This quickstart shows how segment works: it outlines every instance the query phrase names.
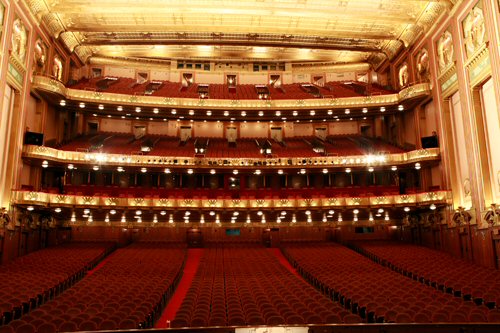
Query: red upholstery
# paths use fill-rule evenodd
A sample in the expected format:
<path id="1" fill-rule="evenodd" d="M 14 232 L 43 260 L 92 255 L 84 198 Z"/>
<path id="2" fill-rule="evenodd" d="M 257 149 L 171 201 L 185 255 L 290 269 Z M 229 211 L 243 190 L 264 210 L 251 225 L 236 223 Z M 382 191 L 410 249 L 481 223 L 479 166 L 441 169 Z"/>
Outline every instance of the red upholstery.
<path id="1" fill-rule="evenodd" d="M 64 320 L 59 325 L 60 331 L 86 330 L 95 330 L 103 328 L 115 330 L 121 328 L 131 329 L 152 327 L 156 319 L 159 315 L 180 276 L 181 269 L 185 255 L 185 250 L 183 246 L 154 242 L 150 243 L 137 243 L 122 249 L 117 250 L 102 267 L 81 281 L 56 299 L 44 304 L 30 314 L 27 322 L 38 328 L 44 327 L 45 322 L 52 322 L 57 319 Z"/>
<path id="2" fill-rule="evenodd" d="M 69 243 L 63 245 L 38 251 L 19 258 L 10 263 L 0 266 L 0 279 L 10 282 L 0 289 L 1 314 L 5 314 L 0 320 L 0 324 L 27 312 L 54 297 L 83 277 L 86 271 L 93 266 L 112 249 L 113 243 Z"/>
<path id="3" fill-rule="evenodd" d="M 431 322 L 448 322 L 460 319 L 477 309 L 476 305 L 417 282 L 398 274 L 345 247 L 335 244 L 326 243 L 306 245 L 291 244 L 286 246 L 285 253 L 291 262 L 298 268 L 299 272 L 318 288 L 332 295 L 348 308 L 355 309 L 379 322 L 414 322 L 421 321 L 423 316 L 431 317 Z M 422 316 L 416 317 L 421 312 Z"/>
<path id="4" fill-rule="evenodd" d="M 339 314 L 343 311 L 340 306 L 319 293 L 280 264 L 276 257 L 264 248 L 247 245 L 227 245 L 227 248 L 212 248 L 206 249 L 193 282 L 185 298 L 172 323 L 172 327 L 201 326 L 221 326 L 302 324 L 307 323 L 325 323 L 329 320 L 340 321 Z M 362 318 L 353 315 L 360 322 Z"/>

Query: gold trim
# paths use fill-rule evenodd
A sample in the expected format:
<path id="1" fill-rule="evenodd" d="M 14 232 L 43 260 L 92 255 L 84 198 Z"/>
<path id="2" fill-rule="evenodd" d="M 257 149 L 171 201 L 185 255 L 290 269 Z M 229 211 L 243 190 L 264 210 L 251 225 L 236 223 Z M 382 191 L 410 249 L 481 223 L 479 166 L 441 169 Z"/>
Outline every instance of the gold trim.
<path id="1" fill-rule="evenodd" d="M 421 149 L 403 153 L 382 155 L 378 156 L 374 155 L 332 156 L 327 156 L 304 158 L 263 158 L 201 158 L 174 156 L 134 155 L 110 154 L 83 152 L 65 151 L 43 146 L 25 145 L 23 149 L 23 158 L 41 159 L 63 163 L 85 164 L 92 165 L 99 164 L 113 166 L 160 167 L 181 167 L 212 168 L 216 166 L 220 168 L 229 168 L 254 169 L 257 163 L 259 168 L 292 167 L 301 167 L 318 168 L 327 166 L 340 168 L 347 167 L 358 167 L 390 165 L 400 165 L 425 161 L 440 160 L 440 148 Z"/>
<path id="2" fill-rule="evenodd" d="M 69 195 L 64 195 L 64 200 L 60 200 L 61 195 L 42 192 L 17 191 L 12 191 L 12 204 L 45 206 L 98 208 L 96 207 L 118 207 L 162 209 L 170 209 L 195 208 L 211 210 L 215 207 L 221 209 L 234 209 L 234 199 L 214 199 L 198 198 L 188 199 L 171 197 L 167 199 L 163 198 L 113 198 L 113 202 L 109 202 L 109 197 Z M 293 207 L 306 209 L 312 207 L 323 209 L 349 207 L 390 207 L 394 205 L 419 204 L 448 204 L 451 196 L 451 191 L 438 191 L 415 194 L 399 195 L 392 195 L 380 197 L 341 197 L 331 198 L 317 197 L 305 199 L 301 198 L 290 198 L 285 202 L 281 199 L 238 199 L 238 207 L 242 209 L 252 209 L 271 208 L 280 209 Z"/>

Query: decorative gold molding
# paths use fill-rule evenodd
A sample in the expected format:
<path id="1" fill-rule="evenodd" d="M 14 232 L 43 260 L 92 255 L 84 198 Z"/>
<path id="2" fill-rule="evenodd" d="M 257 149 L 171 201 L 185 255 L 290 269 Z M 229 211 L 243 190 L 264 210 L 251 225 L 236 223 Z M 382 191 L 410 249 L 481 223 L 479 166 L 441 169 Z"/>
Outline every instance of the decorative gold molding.
<path id="1" fill-rule="evenodd" d="M 119 103 L 123 105 L 146 106 L 156 106 L 199 109 L 212 108 L 210 109 L 259 110 L 265 108 L 285 110 L 290 109 L 294 110 L 299 109 L 324 108 L 341 108 L 372 107 L 398 105 L 413 98 L 430 96 L 431 92 L 431 85 L 428 83 L 419 83 L 408 87 L 395 94 L 369 96 L 365 96 L 329 99 L 330 98 L 302 100 L 270 100 L 264 101 L 255 99 L 249 100 L 237 100 L 237 104 L 233 100 L 215 99 L 202 100 L 200 104 L 200 99 L 188 98 L 159 97 L 155 96 L 143 96 L 109 93 L 104 92 L 97 94 L 93 91 L 65 88 L 60 87 L 59 92 L 62 98 L 73 100 L 95 103 Z M 43 76 L 35 76 L 33 82 L 33 88 L 38 90 L 54 92 L 52 88 L 47 89 L 51 78 Z"/>
<path id="2" fill-rule="evenodd" d="M 211 210 L 215 207 L 221 209 L 234 209 L 235 207 L 233 199 L 181 198 L 172 197 L 167 199 L 163 198 L 113 198 L 113 202 L 109 202 L 108 197 L 93 196 L 65 195 L 65 199 L 61 201 L 60 194 L 54 194 L 42 192 L 16 191 L 12 191 L 12 204 L 21 205 L 33 205 L 43 207 L 55 206 L 62 207 L 100 208 L 127 207 L 134 209 L 138 207 L 149 208 L 183 209 L 188 208 L 196 208 L 206 210 Z M 307 198 L 290 198 L 285 202 L 280 199 L 238 199 L 238 208 L 245 209 L 274 209 L 295 208 L 304 209 L 313 208 L 324 209 L 348 207 L 370 207 L 374 208 L 413 204 L 417 205 L 438 204 L 449 204 L 451 195 L 451 191 L 438 191 L 404 195 L 390 195 L 382 197 L 345 197 L 327 198 L 321 197 Z"/>
<path id="3" fill-rule="evenodd" d="M 65 151 L 43 146 L 25 145 L 23 149 L 23 157 L 27 158 L 40 159 L 63 163 L 96 165 L 150 167 L 179 167 L 183 168 L 188 166 L 200 168 L 228 168 L 255 169 L 256 163 L 260 168 L 291 167 L 325 168 L 325 166 L 341 168 L 348 167 L 388 166 L 436 160 L 440 160 L 440 152 L 438 148 L 421 149 L 398 154 L 376 155 L 332 156 L 326 156 L 303 158 L 229 158 L 208 158 L 169 156 L 139 155 L 106 154 L 100 153 Z"/>

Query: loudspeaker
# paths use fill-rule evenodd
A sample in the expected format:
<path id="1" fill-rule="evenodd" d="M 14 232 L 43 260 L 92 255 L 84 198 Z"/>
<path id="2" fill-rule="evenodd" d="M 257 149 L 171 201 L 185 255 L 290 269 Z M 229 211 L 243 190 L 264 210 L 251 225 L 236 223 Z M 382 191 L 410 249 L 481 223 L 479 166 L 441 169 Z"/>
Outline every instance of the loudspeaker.
<path id="1" fill-rule="evenodd" d="M 24 144 L 31 145 L 36 145 L 40 146 L 43 145 L 43 140 L 44 136 L 43 133 L 27 132 L 25 134 L 24 140 Z"/>

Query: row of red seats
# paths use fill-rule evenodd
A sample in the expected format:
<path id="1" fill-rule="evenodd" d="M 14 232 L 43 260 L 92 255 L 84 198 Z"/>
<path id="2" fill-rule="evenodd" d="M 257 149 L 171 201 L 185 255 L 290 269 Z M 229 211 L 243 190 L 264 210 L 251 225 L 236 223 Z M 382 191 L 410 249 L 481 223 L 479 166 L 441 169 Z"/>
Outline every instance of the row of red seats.
<path id="1" fill-rule="evenodd" d="M 370 138 L 353 135 L 329 136 L 324 143 L 326 152 L 331 155 L 345 156 L 369 154 L 373 152 L 402 153 L 404 150 L 377 139 Z M 210 138 L 205 157 L 215 158 L 260 158 L 264 157 L 255 141 L 263 142 L 265 138 L 248 138 L 236 140 L 236 147 L 230 147 L 227 140 L 222 138 Z M 279 157 L 318 157 L 322 155 L 314 151 L 312 144 L 317 138 L 313 136 L 286 138 L 283 145 L 273 141 L 272 146 L 272 155 Z M 184 145 L 180 145 L 180 139 L 176 137 L 157 135 L 147 135 L 151 139 L 157 141 L 152 150 L 148 154 L 153 156 L 194 157 L 194 139 L 188 140 Z M 127 154 L 139 154 L 143 139 L 135 140 L 133 134 L 121 133 L 103 133 L 99 135 L 107 136 L 102 148 L 97 151 L 104 153 Z M 91 136 L 83 136 L 64 145 L 60 149 L 68 151 L 77 151 L 81 149 L 89 150 L 91 146 L 90 142 Z M 372 148 L 363 149 L 359 141 L 361 139 Z"/>
<path id="2" fill-rule="evenodd" d="M 395 242 L 378 241 L 376 242 L 361 242 L 353 244 L 358 251 L 402 274 L 416 280 L 439 289 L 445 292 L 452 293 L 467 300 L 472 300 L 477 304 L 484 304 L 490 307 L 500 308 L 500 271 L 487 268 L 453 257 L 449 254 L 420 246 L 409 244 L 403 244 Z"/>
<path id="3" fill-rule="evenodd" d="M 476 322 L 497 321 L 499 312 L 495 310 L 491 310 L 485 306 L 478 306 L 472 302 L 467 302 L 450 294 L 443 293 L 434 288 L 418 283 L 390 270 L 347 248 L 336 244 L 328 243 L 305 245 L 291 244 L 285 247 L 285 254 L 302 275 L 315 286 L 338 301 L 353 312 L 358 313 L 370 322 L 396 322 L 401 323 L 422 322 L 431 323 L 450 322 Z"/>
<path id="4" fill-rule="evenodd" d="M 180 278 L 186 252 L 183 246 L 159 242 L 140 242 L 118 250 L 97 270 L 55 299 L 46 303 L 17 320 L 12 321 L 9 325 L 17 332 L 30 333 L 44 333 L 145 328 L 151 328 L 159 317 Z"/>
<path id="5" fill-rule="evenodd" d="M 361 322 L 361 318 L 346 311 L 287 270 L 269 251 L 262 247 L 256 246 L 243 247 L 239 246 L 233 247 L 227 246 L 206 249 L 193 282 L 185 298 L 172 323 L 172 327 L 238 326 L 251 325 L 318 324 L 326 323 L 356 323 Z"/>
<path id="6" fill-rule="evenodd" d="M 94 266 L 114 248 L 114 243 L 99 243 L 70 243 L 41 250 L 19 258 L 9 263 L 0 266 L 0 279 L 7 282 L 0 290 L 0 325 L 5 324 L 19 317 L 55 297 L 84 277 L 85 273 Z"/>
<path id="7" fill-rule="evenodd" d="M 236 93 L 230 93 L 228 84 L 209 84 L 209 96 L 213 99 L 259 99 L 258 95 L 254 85 L 248 84 L 236 85 Z M 180 82 L 162 81 L 157 81 L 162 83 L 161 87 L 156 91 L 152 92 L 154 96 L 188 98 L 199 98 L 197 90 L 198 84 L 194 83 L 188 87 L 184 87 Z M 309 99 L 316 98 L 301 87 L 302 83 L 294 83 L 290 84 L 283 84 L 279 88 L 269 85 L 270 99 Z M 118 80 L 102 91 L 113 93 L 130 94 L 144 94 L 147 85 L 147 81 L 141 84 L 136 83 L 136 80 L 131 78 L 118 78 Z M 342 82 L 329 82 L 323 87 L 316 86 L 323 96 L 341 97 L 353 97 L 360 96 L 360 92 L 356 91 L 353 86 Z M 93 90 L 98 90 L 97 84 L 103 78 L 94 78 L 90 79 L 83 79 L 71 86 L 72 89 Z M 366 94 L 384 94 L 393 93 L 375 85 L 370 85 L 360 82 L 355 82 L 356 85 L 365 87 Z"/>

